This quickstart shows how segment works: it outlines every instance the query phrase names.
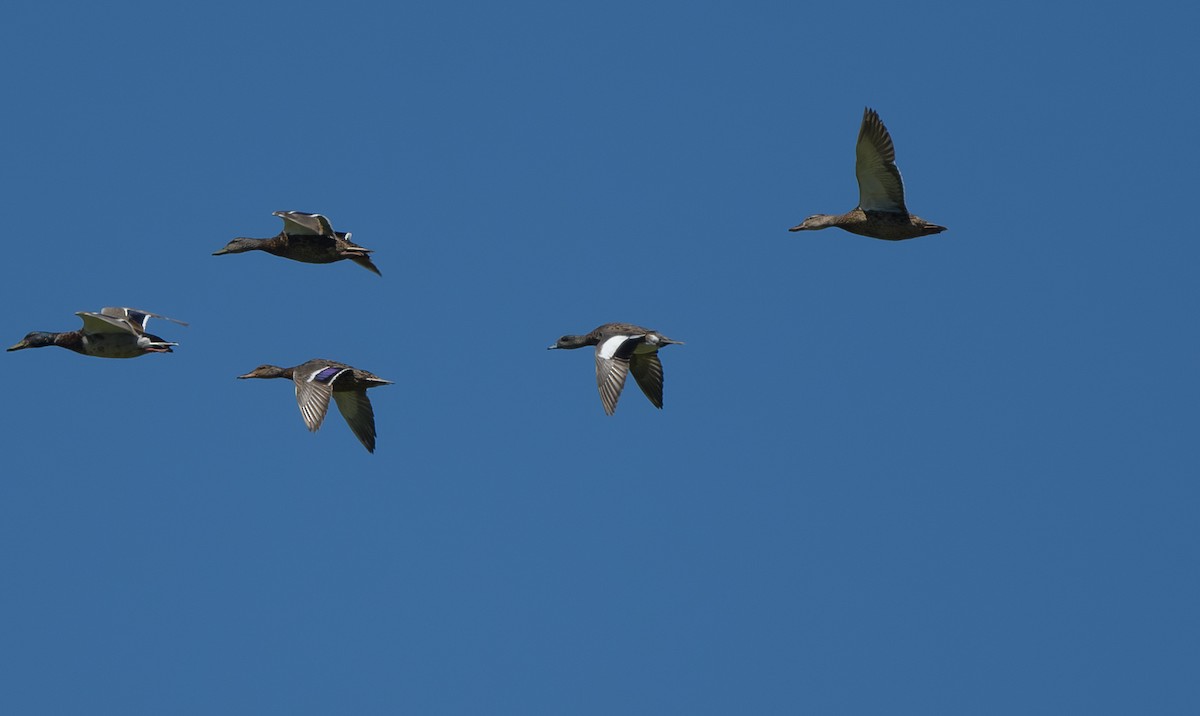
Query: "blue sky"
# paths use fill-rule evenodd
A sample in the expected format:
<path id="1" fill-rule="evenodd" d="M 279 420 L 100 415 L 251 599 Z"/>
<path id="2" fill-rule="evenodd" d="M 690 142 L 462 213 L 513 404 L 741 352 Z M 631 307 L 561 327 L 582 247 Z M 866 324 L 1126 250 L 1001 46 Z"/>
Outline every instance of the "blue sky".
<path id="1" fill-rule="evenodd" d="M 206 3 L 189 7 L 26 3 L 5 13 L 6 153 L 5 346 L 33 330 L 74 330 L 77 311 L 129 304 L 191 322 L 152 329 L 182 344 L 173 354 L 104 361 L 53 348 L 10 353 L 0 492 L 0 712 L 49 714 L 1195 713 L 1200 704 L 1197 388 L 1195 169 L 1195 9 L 1099 3 L 1086 14 L 1052 4 L 622 3 L 412 3 Z M 893 136 L 911 210 L 950 231 L 895 245 L 836 231 L 788 234 L 804 216 L 854 207 L 853 143 L 864 106 L 877 108 Z M 288 383 L 233 379 L 263 362 L 292 366 L 315 356 L 343 360 L 397 382 L 373 391 L 380 447 L 369 456 L 335 413 L 316 436 L 305 432 Z M 610 321 L 639 322 L 687 343 L 664 349 L 665 410 L 655 410 L 630 383 L 614 417 L 602 413 L 589 351 L 545 351 L 556 338 Z M 382 279 L 348 263 L 315 267 L 257 254 L 210 257 L 232 237 L 274 235 L 283 209 L 322 212 L 374 253 Z"/>

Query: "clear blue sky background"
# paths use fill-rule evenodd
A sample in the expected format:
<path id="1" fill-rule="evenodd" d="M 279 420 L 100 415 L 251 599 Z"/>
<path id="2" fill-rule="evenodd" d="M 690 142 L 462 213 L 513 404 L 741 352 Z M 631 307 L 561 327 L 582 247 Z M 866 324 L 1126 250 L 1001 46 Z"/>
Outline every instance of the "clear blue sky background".
<path id="1" fill-rule="evenodd" d="M 512 3 L 20 3 L 4 13 L 4 346 L 32 330 L 74 330 L 77 311 L 130 304 L 192 322 L 154 330 L 183 344 L 172 354 L 108 362 L 57 349 L 8 353 L 0 504 L 0 712 L 15 714 L 1195 714 L 1200 707 L 1200 570 L 1197 391 L 1197 11 L 1185 5 L 1009 3 Z M 864 104 L 877 108 L 893 135 L 912 210 L 950 232 L 894 245 L 836 231 L 787 234 L 805 216 L 855 206 L 854 143 Z M 314 357 L 338 358 L 397 382 L 373 391 L 380 449 L 366 454 L 335 412 L 316 436 L 305 432 L 288 383 L 233 379 L 262 362 L 293 365 Z M 609 321 L 640 322 L 688 343 L 665 349 L 666 409 L 655 411 L 631 383 L 614 418 L 600 409 L 590 351 L 546 352 L 550 342 Z M 273 236 L 281 208 L 321 212 L 375 253 L 382 279 L 349 263 L 314 267 L 259 254 L 210 257 L 233 236 Z"/>

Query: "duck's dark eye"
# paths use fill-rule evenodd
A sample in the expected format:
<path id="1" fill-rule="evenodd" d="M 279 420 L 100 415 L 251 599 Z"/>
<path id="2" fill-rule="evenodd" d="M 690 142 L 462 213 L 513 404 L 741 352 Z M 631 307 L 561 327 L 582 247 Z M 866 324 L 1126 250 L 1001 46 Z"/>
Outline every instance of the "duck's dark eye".
<path id="1" fill-rule="evenodd" d="M 568 336 L 564 335 L 559 338 L 557 342 L 560 343 L 566 342 L 568 338 Z"/>

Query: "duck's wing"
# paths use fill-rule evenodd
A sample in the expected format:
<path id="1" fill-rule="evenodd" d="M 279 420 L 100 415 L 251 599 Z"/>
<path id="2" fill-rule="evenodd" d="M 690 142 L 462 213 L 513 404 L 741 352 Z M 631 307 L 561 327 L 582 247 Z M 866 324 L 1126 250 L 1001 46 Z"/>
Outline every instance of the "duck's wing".
<path id="1" fill-rule="evenodd" d="M 654 406 L 661 409 L 663 405 L 663 388 L 664 376 L 662 366 L 657 352 L 651 353 L 635 353 L 630 360 L 630 369 L 637 383 L 643 392 Z"/>
<path id="2" fill-rule="evenodd" d="M 333 238 L 336 236 L 328 219 L 324 215 L 293 211 L 277 211 L 272 213 L 284 221 L 284 232 L 290 235 L 312 235 L 325 236 Z"/>
<path id="3" fill-rule="evenodd" d="M 83 320 L 83 329 L 85 333 L 95 334 L 106 333 L 122 333 L 136 335 L 141 333 L 140 329 L 127 319 L 108 315 L 102 312 L 78 312 L 75 314 Z"/>
<path id="4" fill-rule="evenodd" d="M 369 452 L 375 452 L 376 437 L 375 420 L 372 406 L 365 389 L 350 391 L 334 391 L 332 395 L 343 417 L 355 435 Z"/>
<path id="5" fill-rule="evenodd" d="M 127 320 L 141 331 L 145 331 L 149 318 L 156 318 L 173 322 L 186 327 L 188 323 L 168 317 L 139 309 L 124 307 L 103 307 L 100 312 L 103 315 L 119 319 L 123 319 Z"/>
<path id="6" fill-rule="evenodd" d="M 610 415 L 614 413 L 630 367 L 630 357 L 637 346 L 644 339 L 644 335 L 622 335 L 609 336 L 596 345 L 596 375 L 599 392 L 606 414 Z"/>
<path id="7" fill-rule="evenodd" d="M 321 364 L 302 371 L 297 370 L 293 374 L 297 402 L 305 424 L 311 432 L 319 429 L 327 412 L 332 390 L 333 381 L 341 374 L 351 369 L 345 366 Z"/>
<path id="8" fill-rule="evenodd" d="M 856 147 L 856 175 L 860 190 L 859 207 L 866 211 L 881 211 L 902 213 L 907 215 L 902 178 L 895 161 L 894 145 L 889 133 L 876 112 L 869 108 L 865 108 Z"/>

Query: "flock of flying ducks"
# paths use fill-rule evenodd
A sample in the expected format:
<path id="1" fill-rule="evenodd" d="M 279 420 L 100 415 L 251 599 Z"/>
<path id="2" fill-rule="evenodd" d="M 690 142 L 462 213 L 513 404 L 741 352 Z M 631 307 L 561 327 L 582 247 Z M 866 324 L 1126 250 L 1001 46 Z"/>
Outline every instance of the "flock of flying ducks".
<path id="1" fill-rule="evenodd" d="M 890 135 L 875 110 L 865 108 L 856 146 L 856 174 L 861 194 L 857 208 L 840 215 L 813 214 L 789 231 L 815 230 L 836 227 L 863 236 L 896 242 L 947 230 L 909 213 Z M 373 454 L 376 442 L 374 412 L 366 390 L 392 383 L 369 372 L 335 361 L 317 358 L 289 368 L 265 364 L 237 378 L 292 379 L 301 416 L 310 432 L 320 429 L 332 398 L 358 440 Z M 626 323 L 605 323 L 585 335 L 562 335 L 550 349 L 574 349 L 594 345 L 597 386 L 605 414 L 613 415 L 628 373 L 632 373 L 638 386 L 656 408 L 663 406 L 663 368 L 657 352 L 666 345 L 683 344 L 648 328 Z M 132 358 L 151 353 L 170 353 L 176 344 L 146 331 L 151 317 L 187 326 L 185 322 L 127 307 L 106 307 L 97 312 L 78 312 L 84 327 L 68 332 L 31 332 L 7 351 L 56 345 L 85 355 L 110 358 Z M 212 255 L 222 255 L 258 250 L 292 260 L 320 264 L 349 260 L 381 276 L 370 257 L 372 251 L 352 242 L 350 232 L 335 232 L 326 216 L 295 211 L 279 211 L 284 227 L 276 236 L 264 239 L 237 237 Z"/>

